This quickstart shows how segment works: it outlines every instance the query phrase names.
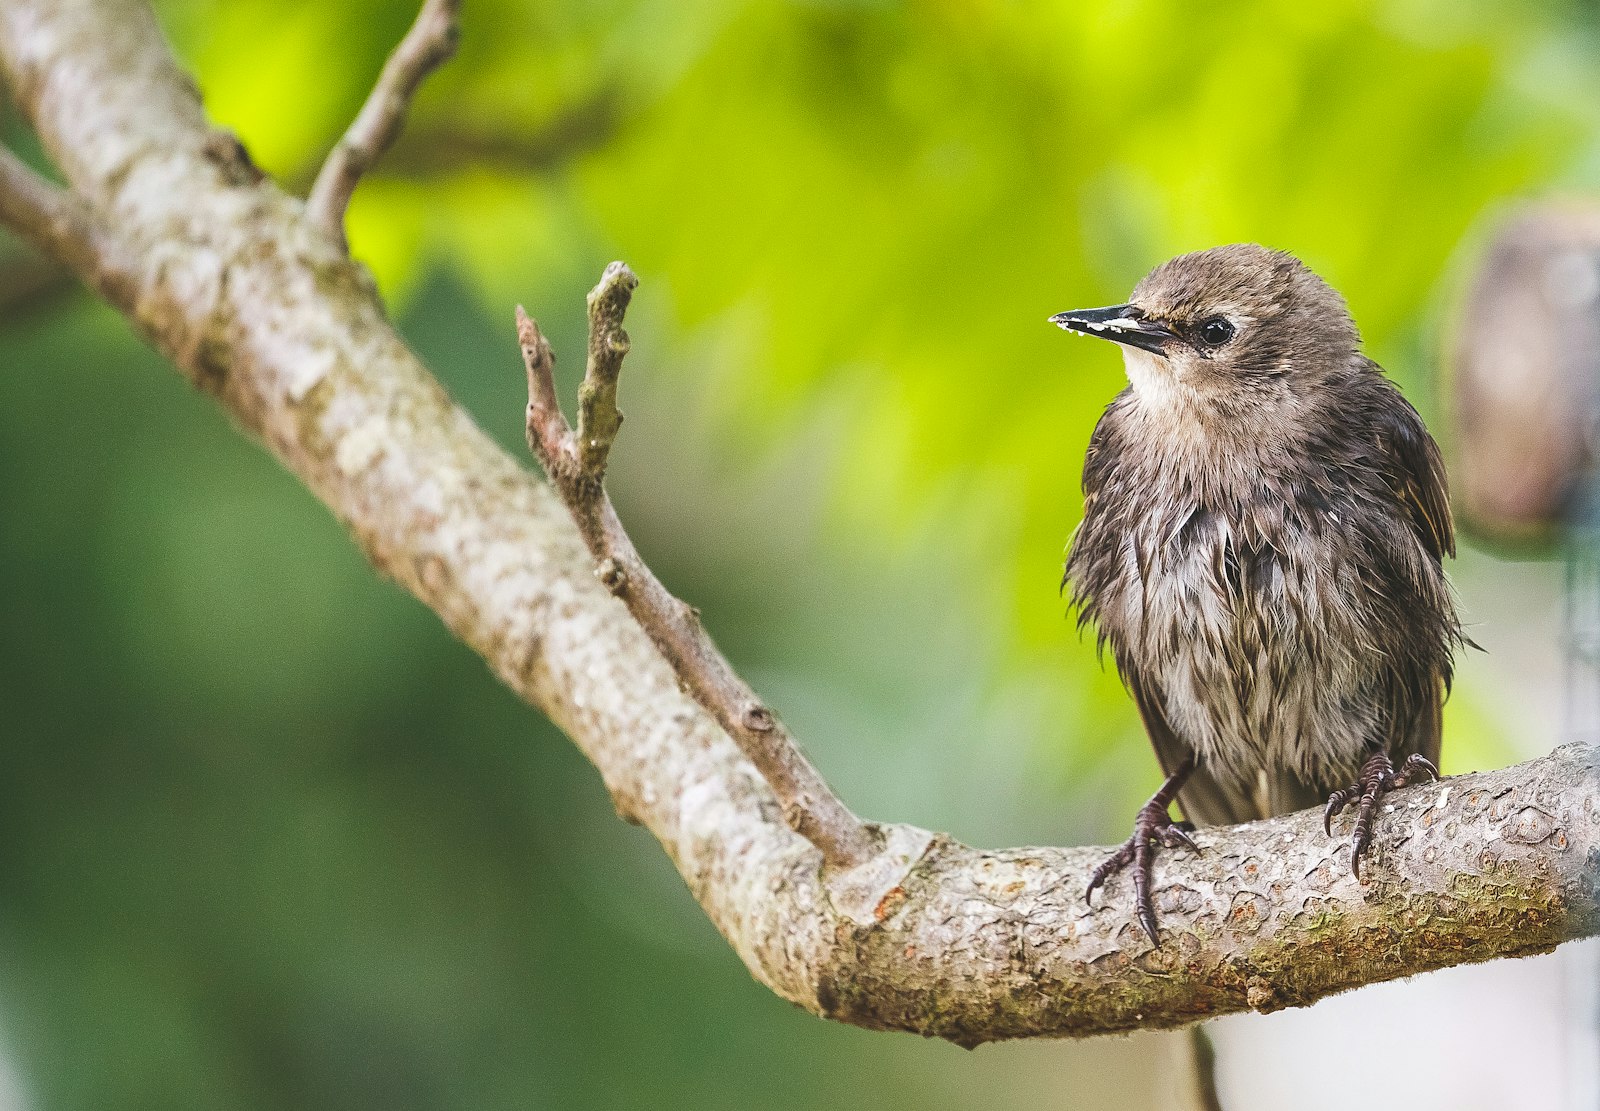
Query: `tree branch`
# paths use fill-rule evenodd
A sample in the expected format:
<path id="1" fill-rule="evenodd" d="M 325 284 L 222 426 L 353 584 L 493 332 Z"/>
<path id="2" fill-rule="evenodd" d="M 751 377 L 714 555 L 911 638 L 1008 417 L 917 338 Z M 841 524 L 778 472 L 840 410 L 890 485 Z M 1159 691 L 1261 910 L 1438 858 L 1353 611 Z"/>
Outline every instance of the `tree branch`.
<path id="1" fill-rule="evenodd" d="M 518 307 L 517 328 L 528 379 L 527 439 L 571 513 L 596 567 L 597 579 L 625 604 L 687 690 L 729 735 L 775 793 L 786 823 L 819 849 L 827 865 L 847 868 L 865 863 L 881 848 L 881 840 L 838 799 L 783 726 L 721 655 L 700 623 L 698 612 L 670 594 L 638 555 L 602 486 L 608 454 L 623 419 L 616 405 L 617 384 L 629 340 L 621 324 L 638 279 L 622 262 L 612 263 L 588 298 L 590 326 L 586 372 L 579 391 L 579 424 L 575 435 L 562 415 L 553 382 L 553 356 L 537 325 Z"/>
<path id="2" fill-rule="evenodd" d="M 492 443 L 449 398 L 392 331 L 367 277 L 291 198 L 247 173 L 206 124 L 192 85 L 174 64 L 147 7 L 126 0 L 9 0 L 0 7 L 0 57 L 10 82 L 92 222 L 46 247 L 91 285 L 105 266 L 127 277 L 114 301 L 151 340 L 332 508 L 375 564 L 427 604 L 517 692 L 550 715 L 600 770 L 620 812 L 649 827 L 705 910 L 758 980 L 811 1012 L 863 1026 L 917 1031 L 969 1044 L 1005 1037 L 1090 1034 L 1179 1024 L 1230 1011 L 1296 1006 L 1343 989 L 1457 963 L 1536 952 L 1600 931 L 1595 880 L 1600 861 L 1600 754 L 1577 746 L 1517 767 L 1401 791 L 1382 820 L 1365 886 L 1350 877 L 1346 844 L 1323 837 L 1314 812 L 1197 834 L 1206 854 L 1158 862 L 1155 885 L 1165 944 L 1153 951 L 1131 918 L 1127 881 L 1112 880 L 1103 907 L 1084 907 L 1080 892 L 1102 848 L 980 851 L 911 826 L 881 826 L 883 848 L 855 867 L 824 869 L 822 853 L 783 821 L 778 797 L 752 761 L 686 693 L 637 620 L 595 579 L 593 558 L 559 498 Z M 32 219 L 26 178 L 0 177 L 0 217 L 19 229 Z"/>
<path id="3" fill-rule="evenodd" d="M 98 230 L 89 211 L 76 197 L 45 180 L 7 148 L 0 147 L 0 221 L 47 257 L 58 259 L 72 269 L 89 285 L 113 303 L 123 306 L 129 293 L 124 278 L 126 268 L 115 256 L 114 248 Z M 24 295 L 35 287 L 24 287 Z"/>
<path id="4" fill-rule="evenodd" d="M 399 135 L 413 96 L 425 77 L 454 54 L 458 43 L 460 0 L 425 0 L 415 22 L 388 59 L 366 102 L 319 172 L 307 200 L 308 217 L 335 241 L 345 244 L 344 215 L 360 179 Z"/>

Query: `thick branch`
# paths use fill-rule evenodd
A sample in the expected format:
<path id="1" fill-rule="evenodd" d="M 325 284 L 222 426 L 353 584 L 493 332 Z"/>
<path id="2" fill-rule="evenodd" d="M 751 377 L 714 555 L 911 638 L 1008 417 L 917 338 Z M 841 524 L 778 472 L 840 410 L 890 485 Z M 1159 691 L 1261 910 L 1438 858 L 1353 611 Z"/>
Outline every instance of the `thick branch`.
<path id="1" fill-rule="evenodd" d="M 413 96 L 427 75 L 450 58 L 458 45 L 460 0 L 425 0 L 415 22 L 385 64 L 372 91 L 354 121 L 330 153 L 312 187 L 307 202 L 307 216 L 337 242 L 344 244 L 344 215 L 360 179 L 399 135 Z"/>
<path id="2" fill-rule="evenodd" d="M 595 563 L 598 581 L 622 600 L 672 668 L 685 690 L 715 718 L 772 788 L 788 825 L 817 846 L 829 866 L 850 867 L 864 863 L 881 848 L 881 841 L 837 798 L 776 716 L 754 694 L 715 647 L 694 609 L 671 595 L 642 560 L 622 526 L 603 488 L 606 460 L 623 418 L 616 406 L 617 383 L 629 341 L 621 323 L 638 278 L 619 261 L 610 265 L 588 298 L 590 330 L 586 371 L 579 393 L 579 425 L 575 434 L 562 415 L 553 382 L 553 353 L 534 322 L 518 307 L 517 327 L 528 378 L 527 436 L 529 444 L 566 504 Z"/>
<path id="3" fill-rule="evenodd" d="M 1456 963 L 1535 952 L 1600 931 L 1595 885 L 1600 829 L 1595 750 L 1571 748 L 1518 767 L 1402 791 L 1380 823 L 1365 887 L 1351 878 L 1344 844 L 1323 836 L 1314 813 L 1199 834 L 1205 856 L 1160 860 L 1154 885 L 1165 945 L 1153 951 L 1131 919 L 1126 879 L 1112 880 L 1102 907 L 1085 908 L 1080 892 L 1103 850 L 1038 848 L 983 852 L 908 826 L 883 826 L 884 848 L 857 868 L 824 870 L 820 852 L 780 820 L 777 797 L 749 759 L 686 693 L 638 623 L 595 578 L 591 558 L 558 497 L 497 448 L 446 395 L 393 333 L 365 276 L 304 214 L 302 205 L 240 170 L 207 128 L 191 85 L 172 63 L 148 10 L 130 2 L 11 0 L 0 6 L 0 60 L 57 163 L 96 216 L 93 250 L 133 261 L 122 306 L 140 329 L 333 508 L 377 566 L 423 600 L 512 687 L 551 716 L 598 767 L 620 811 L 653 831 L 710 917 L 759 980 L 810 1011 L 869 1027 L 911 1030 L 972 1044 L 993 1038 L 1094 1033 L 1178 1024 L 1215 1013 L 1305 1004 L 1334 991 Z M 101 262 L 61 247 L 60 259 L 91 283 Z M 18 212 L 15 194 L 0 203 L 0 215 Z"/>

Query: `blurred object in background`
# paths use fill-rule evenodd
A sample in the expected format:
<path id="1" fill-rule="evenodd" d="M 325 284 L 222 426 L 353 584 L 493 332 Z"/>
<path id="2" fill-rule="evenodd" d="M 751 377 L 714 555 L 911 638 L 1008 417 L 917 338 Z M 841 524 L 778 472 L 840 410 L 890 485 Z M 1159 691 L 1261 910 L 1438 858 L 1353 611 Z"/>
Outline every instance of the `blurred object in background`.
<path id="1" fill-rule="evenodd" d="M 1453 423 L 1447 444 L 1458 518 L 1474 537 L 1528 556 L 1562 556 L 1561 646 L 1564 668 L 1560 740 L 1594 742 L 1600 735 L 1600 477 L 1596 468 L 1596 429 L 1600 411 L 1600 203 L 1570 199 L 1525 205 L 1501 222 L 1469 277 L 1446 344 L 1448 407 Z M 1532 1002 L 1541 979 L 1565 1030 L 1563 1039 L 1550 1031 L 1510 1052 L 1530 1079 L 1560 1082 L 1539 1107 L 1592 1108 L 1600 1072 L 1600 945 L 1592 940 L 1519 965 L 1521 979 L 1494 992 L 1502 1008 Z M 1496 1036 L 1502 1048 L 1531 1026 L 1526 1016 Z M 1503 624 L 1520 631 L 1538 623 L 1532 610 Z M 1482 984 L 1498 973 L 1486 968 L 1451 976 L 1452 987 L 1464 974 Z M 1551 688 L 1549 675 L 1520 685 L 1524 692 Z M 1536 1085 L 1518 1085 L 1522 1099 Z"/>
<path id="2" fill-rule="evenodd" d="M 1571 201 L 1524 207 L 1499 227 L 1468 283 L 1446 349 L 1450 397 L 1447 448 L 1458 515 L 1464 527 L 1483 540 L 1523 550 L 1549 549 L 1579 497 L 1581 481 L 1592 465 L 1597 392 L 1600 388 L 1600 204 Z"/>
<path id="3" fill-rule="evenodd" d="M 1571 199 L 1525 206 L 1502 221 L 1469 277 L 1446 344 L 1450 396 L 1452 481 L 1461 522 L 1484 540 L 1527 554 L 1548 554 L 1559 544 L 1565 560 L 1563 640 L 1567 665 L 1562 730 L 1565 739 L 1591 741 L 1600 735 L 1600 487 L 1595 468 L 1595 431 L 1600 412 L 1600 204 Z"/>

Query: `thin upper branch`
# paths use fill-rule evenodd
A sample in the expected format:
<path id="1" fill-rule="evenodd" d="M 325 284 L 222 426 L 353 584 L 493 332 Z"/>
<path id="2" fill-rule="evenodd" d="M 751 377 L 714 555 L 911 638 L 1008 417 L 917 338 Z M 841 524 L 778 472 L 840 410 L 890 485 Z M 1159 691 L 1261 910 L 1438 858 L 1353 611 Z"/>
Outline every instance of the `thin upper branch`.
<path id="1" fill-rule="evenodd" d="M 413 96 L 425 77 L 454 54 L 459 38 L 458 18 L 461 0 L 425 0 L 415 21 L 384 65 L 378 79 L 358 115 L 331 152 L 317 176 L 307 200 L 307 216 L 339 244 L 345 243 L 344 216 L 358 183 L 400 133 Z"/>
<path id="2" fill-rule="evenodd" d="M 770 785 L 790 826 L 817 846 L 829 866 L 850 867 L 863 863 L 881 848 L 882 840 L 838 799 L 784 727 L 718 651 L 693 608 L 670 594 L 638 555 L 605 492 L 603 482 L 608 455 L 623 419 L 616 402 L 618 378 L 630 342 L 621 325 L 638 279 L 624 263 L 613 262 L 587 297 L 590 325 L 586 371 L 579 390 L 579 424 L 575 433 L 562 414 L 554 388 L 552 352 L 534 321 L 518 306 L 517 327 L 528 380 L 527 435 L 529 445 L 565 502 L 594 561 L 598 580 L 623 602 L 670 665 L 685 689 L 717 720 Z"/>
<path id="3" fill-rule="evenodd" d="M 88 282 L 118 259 L 141 259 L 119 304 L 141 331 L 333 509 L 371 560 L 425 603 L 515 691 L 548 714 L 597 767 L 619 809 L 657 837 L 697 900 L 757 979 L 809 1011 L 862 1026 L 916 1031 L 963 1042 L 1170 1026 L 1225 1012 L 1300 1005 L 1352 987 L 1464 962 L 1536 952 L 1600 932 L 1595 873 L 1600 866 L 1600 750 L 1575 747 L 1511 768 L 1398 792 L 1381 821 L 1365 884 L 1350 876 L 1347 843 L 1325 837 L 1314 812 L 1197 833 L 1205 855 L 1158 861 L 1154 885 L 1165 945 L 1153 951 L 1128 913 L 1128 881 L 1112 879 L 1104 906 L 1084 907 L 1080 893 L 1103 848 L 981 850 L 906 825 L 879 826 L 884 847 L 853 869 L 823 869 L 821 852 L 780 818 L 779 794 L 735 735 L 701 709 L 639 624 L 595 578 L 595 561 L 559 498 L 482 433 L 396 336 L 363 272 L 272 183 L 224 172 L 193 87 L 172 60 L 149 9 L 128 0 L 8 0 L 0 6 L 0 64 L 75 194 L 95 208 L 89 259 L 62 236 L 60 260 Z M 8 200 L 3 214 L 33 222 L 39 207 Z"/>

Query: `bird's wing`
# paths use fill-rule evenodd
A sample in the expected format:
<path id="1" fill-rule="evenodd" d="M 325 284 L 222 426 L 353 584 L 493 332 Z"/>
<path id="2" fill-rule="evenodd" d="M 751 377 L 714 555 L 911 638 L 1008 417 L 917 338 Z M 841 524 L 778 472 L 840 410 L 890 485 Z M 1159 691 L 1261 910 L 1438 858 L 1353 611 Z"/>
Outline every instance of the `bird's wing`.
<path id="1" fill-rule="evenodd" d="M 1179 793 L 1178 804 L 1185 818 L 1200 825 L 1222 825 L 1268 816 L 1259 812 L 1253 801 L 1240 792 L 1222 786 L 1203 765 L 1195 768 Z M 1177 736 L 1166 719 L 1158 692 L 1130 661 L 1118 660 L 1119 671 L 1136 704 L 1164 775 L 1168 776 L 1193 754 L 1191 748 Z"/>
<path id="2" fill-rule="evenodd" d="M 1454 529 L 1449 506 L 1447 478 L 1441 452 L 1413 406 L 1395 390 L 1392 403 L 1379 409 L 1375 431 L 1379 450 L 1391 488 L 1400 500 L 1418 537 L 1436 560 L 1455 555 Z"/>
<path id="3" fill-rule="evenodd" d="M 1436 562 L 1455 554 L 1455 537 L 1448 495 L 1448 485 L 1442 454 L 1414 407 L 1394 389 L 1392 403 L 1379 408 L 1375 431 L 1388 482 L 1409 519 L 1416 536 Z M 1428 680 L 1434 688 L 1420 697 L 1421 712 L 1405 750 L 1418 752 L 1436 764 L 1439 758 L 1442 727 L 1442 702 L 1448 690 L 1450 676 L 1447 664 L 1444 671 Z"/>

